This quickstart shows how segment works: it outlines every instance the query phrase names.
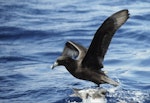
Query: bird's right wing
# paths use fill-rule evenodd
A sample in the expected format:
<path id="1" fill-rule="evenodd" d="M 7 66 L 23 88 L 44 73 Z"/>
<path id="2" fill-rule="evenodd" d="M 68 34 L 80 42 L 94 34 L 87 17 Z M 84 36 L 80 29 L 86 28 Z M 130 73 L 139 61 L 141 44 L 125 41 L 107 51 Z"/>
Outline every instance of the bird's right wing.
<path id="1" fill-rule="evenodd" d="M 115 13 L 105 20 L 104 22 L 99 28 L 95 34 L 95 35 L 88 50 L 86 55 L 85 56 L 85 57 L 82 62 L 83 66 L 86 66 L 94 69 L 98 69 L 103 67 L 102 63 L 105 55 L 106 53 L 112 38 L 115 33 L 119 27 L 120 27 L 126 22 L 129 17 L 129 15 L 128 10 L 122 10 L 120 11 Z"/>
<path id="2" fill-rule="evenodd" d="M 67 41 L 69 42 L 66 42 L 62 55 L 62 56 L 66 56 L 77 59 L 83 59 L 83 58 L 85 55 L 87 51 L 87 49 L 81 45 L 71 41 Z"/>

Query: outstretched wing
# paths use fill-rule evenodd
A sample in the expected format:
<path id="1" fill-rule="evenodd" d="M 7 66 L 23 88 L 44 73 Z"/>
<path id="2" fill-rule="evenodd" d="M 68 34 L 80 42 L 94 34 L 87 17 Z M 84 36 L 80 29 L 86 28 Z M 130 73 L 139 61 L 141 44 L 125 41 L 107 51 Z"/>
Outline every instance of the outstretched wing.
<path id="1" fill-rule="evenodd" d="M 103 67 L 103 63 L 102 65 L 103 60 L 108 48 L 112 38 L 118 28 L 126 22 L 129 17 L 128 10 L 122 10 L 120 11 L 115 13 L 104 21 L 104 22 L 100 27 L 95 34 L 95 35 L 88 50 L 86 55 L 85 56 L 85 57 L 82 62 L 83 66 L 86 66 L 93 69 L 98 69 Z"/>
<path id="2" fill-rule="evenodd" d="M 73 58 L 79 59 L 83 59 L 83 58 L 85 55 L 87 51 L 88 50 L 84 47 L 74 42 L 70 41 L 69 41 L 67 42 L 66 42 L 62 55 L 63 56 L 67 56 Z"/>

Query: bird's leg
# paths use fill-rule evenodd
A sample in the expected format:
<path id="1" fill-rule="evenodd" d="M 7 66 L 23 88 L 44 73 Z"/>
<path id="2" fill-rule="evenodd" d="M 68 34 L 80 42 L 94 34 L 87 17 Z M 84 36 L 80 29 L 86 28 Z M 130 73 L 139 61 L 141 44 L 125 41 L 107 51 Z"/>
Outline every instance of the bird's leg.
<path id="1" fill-rule="evenodd" d="M 100 87 L 100 84 L 97 84 L 97 87 Z"/>

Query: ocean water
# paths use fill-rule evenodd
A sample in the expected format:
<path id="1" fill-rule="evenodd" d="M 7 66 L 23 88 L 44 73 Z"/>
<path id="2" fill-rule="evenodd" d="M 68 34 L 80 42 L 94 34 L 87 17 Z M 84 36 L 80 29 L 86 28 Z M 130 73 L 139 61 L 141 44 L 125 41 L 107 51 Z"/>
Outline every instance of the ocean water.
<path id="1" fill-rule="evenodd" d="M 84 0 L 16 0 L 0 0 L 0 103 L 67 103 L 71 101 L 81 102 L 81 99 L 68 96 L 73 93 L 73 88 L 91 88 L 96 85 L 90 82 L 89 82 L 76 79 L 69 74 L 65 68 L 61 66 L 53 70 L 49 68 L 60 54 L 61 55 L 65 42 L 69 40 L 80 43 L 86 47 L 88 47 L 92 39 L 95 32 L 105 19 L 112 14 L 122 9 L 128 9 L 130 13 L 130 17 L 126 23 L 117 31 L 112 41 L 104 61 L 104 70 L 108 71 L 108 75 L 112 78 L 119 81 L 120 85 L 115 92 L 111 92 L 106 95 L 107 103 L 116 103 L 119 101 L 124 101 L 128 103 L 150 103 L 150 30 L 149 26 L 150 22 L 150 4 L 149 0 L 113 0 L 109 1 L 105 0 L 96 0 L 94 1 Z M 113 88 L 109 85 L 101 85 L 105 88 Z"/>

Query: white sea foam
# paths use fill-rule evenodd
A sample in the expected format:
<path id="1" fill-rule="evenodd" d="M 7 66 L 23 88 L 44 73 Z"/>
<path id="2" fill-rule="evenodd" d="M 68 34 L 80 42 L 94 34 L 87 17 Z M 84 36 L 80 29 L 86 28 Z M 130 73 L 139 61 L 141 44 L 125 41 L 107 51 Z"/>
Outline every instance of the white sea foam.
<path id="1" fill-rule="evenodd" d="M 74 89 L 74 94 L 70 96 L 74 96 L 79 97 L 83 100 L 82 101 L 81 103 L 107 103 L 107 101 L 105 97 L 106 91 L 106 90 L 101 88 L 93 89 L 89 88 L 91 89 L 84 89 L 82 90 Z M 78 103 L 76 102 L 67 102 L 70 103 Z"/>

